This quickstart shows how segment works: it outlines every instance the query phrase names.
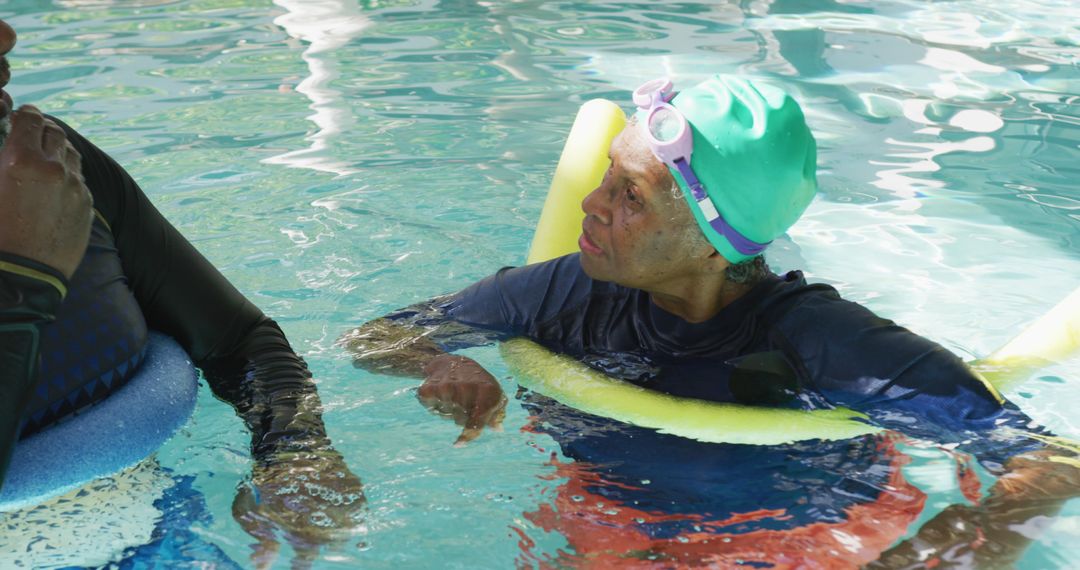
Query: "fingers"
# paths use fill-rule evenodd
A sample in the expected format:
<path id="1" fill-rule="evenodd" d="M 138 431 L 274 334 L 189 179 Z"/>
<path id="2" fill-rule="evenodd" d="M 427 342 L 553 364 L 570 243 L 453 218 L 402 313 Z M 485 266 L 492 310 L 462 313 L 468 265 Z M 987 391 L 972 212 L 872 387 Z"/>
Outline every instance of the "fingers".
<path id="1" fill-rule="evenodd" d="M 452 400 L 450 396 L 437 394 L 435 388 L 422 386 L 418 393 L 418 398 L 423 405 L 432 412 L 444 417 L 453 419 L 456 424 L 464 426 L 463 430 L 454 443 L 454 447 L 460 447 L 480 436 L 490 414 L 490 410 L 486 410 L 478 403 L 473 404 L 466 408 L 462 403 Z"/>
<path id="2" fill-rule="evenodd" d="M 276 541 L 264 539 L 260 538 L 256 544 L 252 545 L 252 549 L 251 560 L 254 567 L 260 570 L 272 568 L 277 559 L 280 546 Z"/>
<path id="3" fill-rule="evenodd" d="M 503 431 L 503 424 L 506 414 L 506 408 L 508 401 L 507 397 L 503 394 L 500 405 L 490 414 L 487 423 L 488 427 L 495 431 Z"/>
<path id="4" fill-rule="evenodd" d="M 68 140 L 66 134 L 61 127 L 51 120 L 47 119 L 37 108 L 31 105 L 24 105 L 12 113 L 12 128 L 7 140 L 29 150 L 40 150 L 46 159 L 65 163 L 68 168 L 76 172 L 81 172 L 81 157 L 78 152 Z"/>
<path id="5" fill-rule="evenodd" d="M 82 173 L 81 155 L 69 141 L 65 140 L 64 162 L 66 170 L 73 176 L 77 178 L 80 183 L 85 184 L 85 180 Z"/>
<path id="6" fill-rule="evenodd" d="M 290 539 L 290 545 L 293 549 L 294 555 L 291 566 L 292 570 L 309 570 L 317 559 L 320 552 L 320 545 L 302 540 L 294 540 Z"/>
<path id="7" fill-rule="evenodd" d="M 275 566 L 280 544 L 288 543 L 293 552 L 291 568 L 310 569 L 324 548 L 335 548 L 359 531 L 365 502 L 361 482 L 349 469 L 339 454 L 331 450 L 314 451 L 300 456 L 280 457 L 255 466 L 250 480 L 238 485 L 233 505 L 233 516 L 246 532 L 258 540 L 251 544 L 251 564 L 260 568 Z"/>
<path id="8" fill-rule="evenodd" d="M 67 137 L 65 132 L 52 121 L 46 119 L 42 142 L 42 149 L 46 159 L 62 162 L 72 188 L 77 188 L 89 197 L 89 191 L 85 187 L 85 180 L 82 172 L 81 155 Z"/>
<path id="9" fill-rule="evenodd" d="M 42 143 L 42 133 L 46 119 L 36 107 L 29 105 L 24 105 L 11 114 L 12 122 L 11 132 L 5 145 L 11 144 L 30 149 L 39 149 Z"/>
<path id="10" fill-rule="evenodd" d="M 274 535 L 274 528 L 270 521 L 259 513 L 259 501 L 257 489 L 251 483 L 243 483 L 238 486 L 237 493 L 232 506 L 233 517 L 248 534 L 258 541 L 251 545 L 251 560 L 254 567 L 260 570 L 273 567 L 278 555 L 279 545 Z"/>
<path id="11" fill-rule="evenodd" d="M 505 410 L 508 399 L 503 394 L 498 404 L 493 406 L 479 399 L 471 408 L 464 424 L 464 428 L 454 444 L 455 447 L 461 447 L 480 436 L 483 427 L 487 426 L 498 431 L 502 431 L 502 423 L 505 417 Z"/>
<path id="12" fill-rule="evenodd" d="M 474 440 L 480 436 L 482 432 L 482 428 L 469 427 L 465 427 L 454 443 L 454 447 L 464 447 L 469 442 Z"/>
<path id="13" fill-rule="evenodd" d="M 469 410 L 463 423 L 464 429 L 455 442 L 455 446 L 460 446 L 479 437 L 486 422 L 485 421 L 489 411 L 485 409 L 478 400 Z"/>
<path id="14" fill-rule="evenodd" d="M 67 149 L 70 145 L 63 130 L 51 120 L 43 119 L 41 139 L 41 148 L 46 158 L 59 161 L 63 159 Z"/>
<path id="15" fill-rule="evenodd" d="M 460 446 L 479 437 L 484 427 L 500 428 L 504 416 L 507 400 L 497 380 L 474 360 L 461 356 L 443 355 L 429 361 L 425 368 L 427 376 L 416 394 L 421 403 L 430 410 L 444 416 L 452 417 L 456 423 L 464 428 L 453 445 Z"/>
<path id="16" fill-rule="evenodd" d="M 67 137 L 66 133 L 55 122 L 44 118 L 41 147 L 45 159 L 62 163 L 66 174 L 73 187 L 83 187 L 85 183 L 82 173 L 81 156 Z"/>
<path id="17" fill-rule="evenodd" d="M 19 154 L 9 155 L 8 159 L 12 164 L 26 160 L 34 163 L 43 158 L 45 162 L 39 163 L 39 167 L 58 175 L 62 173 L 78 186 L 83 186 L 84 182 L 82 173 L 81 156 L 69 140 L 63 129 L 53 121 L 47 118 L 35 106 L 25 105 L 12 113 L 12 125 L 11 132 L 5 142 L 5 150 L 10 145 Z"/>

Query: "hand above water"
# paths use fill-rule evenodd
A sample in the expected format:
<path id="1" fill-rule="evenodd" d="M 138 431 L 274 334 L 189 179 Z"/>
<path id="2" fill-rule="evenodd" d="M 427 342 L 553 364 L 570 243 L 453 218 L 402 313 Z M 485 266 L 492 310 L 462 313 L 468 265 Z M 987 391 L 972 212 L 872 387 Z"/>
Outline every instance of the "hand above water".
<path id="1" fill-rule="evenodd" d="M 34 260 L 54 268 L 69 279 L 81 261 L 88 241 L 90 228 L 93 219 L 92 198 L 82 176 L 80 155 L 67 139 L 63 130 L 53 122 L 45 118 L 38 109 L 27 105 L 12 113 L 11 130 L 0 151 L 0 250 Z"/>
<path id="2" fill-rule="evenodd" d="M 317 557 L 322 546 L 337 546 L 360 532 L 366 501 L 360 479 L 352 473 L 339 453 L 332 449 L 307 451 L 284 451 L 257 460 L 250 480 L 240 485 L 232 507 L 234 519 L 258 541 L 253 547 L 252 562 L 258 568 L 271 567 L 276 559 L 281 540 L 288 541 L 295 553 L 293 568 L 308 568 Z"/>
<path id="3" fill-rule="evenodd" d="M 497 380 L 475 361 L 467 357 L 445 354 L 431 359 L 424 368 L 425 380 L 418 390 L 418 398 L 423 405 L 433 412 L 453 419 L 463 430 L 454 443 L 459 446 L 478 437 L 485 426 L 500 430 L 504 418 L 507 399 Z"/>

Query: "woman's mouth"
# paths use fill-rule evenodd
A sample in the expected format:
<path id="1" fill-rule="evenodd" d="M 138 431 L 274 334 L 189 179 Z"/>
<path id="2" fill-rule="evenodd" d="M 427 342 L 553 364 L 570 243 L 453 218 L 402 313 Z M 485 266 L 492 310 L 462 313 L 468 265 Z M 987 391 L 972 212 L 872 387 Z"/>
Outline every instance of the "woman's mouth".
<path id="1" fill-rule="evenodd" d="M 583 253 L 593 255 L 599 255 L 603 253 L 603 250 L 590 239 L 587 233 L 583 230 L 578 242 L 579 247 Z"/>

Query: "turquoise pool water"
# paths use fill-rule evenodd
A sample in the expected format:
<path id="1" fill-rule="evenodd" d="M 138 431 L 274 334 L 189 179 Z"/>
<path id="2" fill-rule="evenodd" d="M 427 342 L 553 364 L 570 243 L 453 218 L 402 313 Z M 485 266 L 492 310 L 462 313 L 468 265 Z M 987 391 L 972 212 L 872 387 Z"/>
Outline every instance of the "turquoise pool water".
<path id="1" fill-rule="evenodd" d="M 504 434 L 485 434 L 475 445 L 454 449 L 455 426 L 429 416 L 416 402 L 412 382 L 356 371 L 333 342 L 343 330 L 401 306 L 460 288 L 506 264 L 522 264 L 560 147 L 579 104 L 595 96 L 625 103 L 629 88 L 662 73 L 688 84 L 718 70 L 767 76 L 797 92 L 819 141 L 821 196 L 769 258 L 776 268 L 797 268 L 969 359 L 986 355 L 1080 284 L 1080 28 L 1080 9 L 1068 0 L 972 0 L 943 3 L 799 0 L 728 3 L 442 2 L 315 0 L 53 0 L 8 0 L 0 13 L 19 33 L 8 92 L 67 120 L 125 165 L 164 213 L 243 291 L 281 324 L 320 382 L 328 429 L 354 471 L 364 480 L 370 508 L 363 533 L 315 561 L 318 568 L 528 567 L 558 557 L 568 542 L 523 515 L 551 502 L 561 477 L 550 464 L 551 438 L 523 431 L 527 413 L 511 404 Z M 147 527 L 69 554 L 63 564 L 141 566 L 191 565 L 193 558 L 247 566 L 250 539 L 231 518 L 234 487 L 249 473 L 248 440 L 233 412 L 204 389 L 192 423 L 161 450 L 151 488 L 182 489 L 172 497 L 171 546 L 151 556 L 137 546 L 155 540 Z M 1080 359 L 1040 371 L 1007 396 L 1062 436 L 1080 437 L 1080 416 L 1072 405 L 1080 379 Z M 1074 500 L 1046 529 L 1021 562 L 1025 568 L 1074 568 L 1080 558 L 1080 505 Z M 950 461 L 934 450 L 915 450 L 905 475 L 928 495 L 923 520 L 961 498 Z M 508 374 L 495 349 L 473 349 L 470 354 L 503 378 Z M 151 521 L 163 517 L 148 500 L 132 508 Z M 276 565 L 290 563 L 287 545 Z M 569 566 L 588 563 L 569 554 Z"/>

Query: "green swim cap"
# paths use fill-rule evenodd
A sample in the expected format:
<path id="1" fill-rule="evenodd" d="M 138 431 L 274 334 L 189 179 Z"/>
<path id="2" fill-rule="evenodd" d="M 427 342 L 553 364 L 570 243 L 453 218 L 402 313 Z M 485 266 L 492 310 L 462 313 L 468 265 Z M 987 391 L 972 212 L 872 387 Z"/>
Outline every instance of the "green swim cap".
<path id="1" fill-rule="evenodd" d="M 689 89 L 679 92 L 670 103 L 685 116 L 692 128 L 693 148 L 690 164 L 720 215 L 737 231 L 754 242 L 767 243 L 784 233 L 804 212 L 816 192 L 816 144 L 799 105 L 792 97 L 777 87 L 726 75 L 717 75 Z M 744 261 L 754 256 L 741 253 L 707 222 L 679 172 L 669 168 L 680 187 L 698 224 L 712 245 L 732 264 Z"/>

